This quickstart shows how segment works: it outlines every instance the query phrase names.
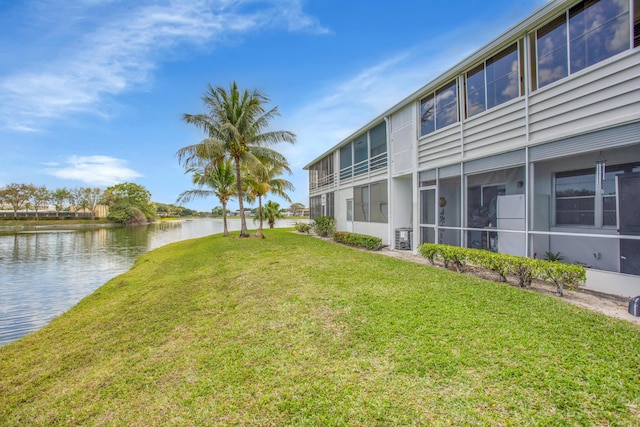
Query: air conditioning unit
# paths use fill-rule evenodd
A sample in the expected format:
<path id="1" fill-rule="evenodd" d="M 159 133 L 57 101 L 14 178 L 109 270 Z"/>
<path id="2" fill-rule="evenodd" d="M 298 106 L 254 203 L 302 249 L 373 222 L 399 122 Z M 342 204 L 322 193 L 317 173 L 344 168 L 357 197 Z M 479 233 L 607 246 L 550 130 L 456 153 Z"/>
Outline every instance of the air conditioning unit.
<path id="1" fill-rule="evenodd" d="M 410 228 L 400 228 L 395 230 L 395 250 L 412 250 L 412 246 L 413 230 Z"/>

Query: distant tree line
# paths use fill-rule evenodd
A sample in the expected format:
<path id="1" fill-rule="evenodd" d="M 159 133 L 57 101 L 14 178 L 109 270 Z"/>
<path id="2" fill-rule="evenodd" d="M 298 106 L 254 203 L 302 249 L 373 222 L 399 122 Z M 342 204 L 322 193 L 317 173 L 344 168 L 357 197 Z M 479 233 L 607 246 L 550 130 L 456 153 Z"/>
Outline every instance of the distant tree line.
<path id="1" fill-rule="evenodd" d="M 39 217 L 45 211 L 50 212 L 50 206 L 54 208 L 56 217 L 61 215 L 78 217 L 82 213 L 89 213 L 91 217 L 95 219 L 98 206 L 102 205 L 108 207 L 107 219 L 111 221 L 128 224 L 151 222 L 157 215 L 170 216 L 193 215 L 194 211 L 178 206 L 151 202 L 151 193 L 143 186 L 133 183 L 123 183 L 114 185 L 103 190 L 97 187 L 76 187 L 70 188 L 64 187 L 50 190 L 43 186 L 38 186 L 31 184 L 10 183 L 0 189 L 0 205 L 13 209 L 13 218 L 24 216 L 23 211 L 32 211 L 34 217 Z"/>

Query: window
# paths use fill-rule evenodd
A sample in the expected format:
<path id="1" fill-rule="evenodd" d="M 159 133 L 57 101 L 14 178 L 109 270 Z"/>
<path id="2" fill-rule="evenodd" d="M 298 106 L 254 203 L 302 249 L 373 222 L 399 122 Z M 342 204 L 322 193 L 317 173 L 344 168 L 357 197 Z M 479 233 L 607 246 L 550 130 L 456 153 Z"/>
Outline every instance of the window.
<path id="1" fill-rule="evenodd" d="M 367 135 L 365 134 L 359 137 L 353 142 L 354 150 L 354 175 L 358 175 L 367 172 L 368 168 L 368 150 Z"/>
<path id="2" fill-rule="evenodd" d="M 340 179 L 348 179 L 354 176 L 366 173 L 372 170 L 379 169 L 387 166 L 387 149 L 386 122 L 383 121 L 367 132 L 359 136 L 352 142 L 340 148 Z"/>
<path id="3" fill-rule="evenodd" d="M 595 169 L 566 172 L 556 174 L 555 190 L 556 192 L 556 225 L 584 225 L 593 226 L 595 223 Z"/>
<path id="4" fill-rule="evenodd" d="M 340 148 L 340 179 L 347 179 L 352 177 L 352 166 L 353 162 L 352 143 L 350 143 Z"/>
<path id="5" fill-rule="evenodd" d="M 453 81 L 431 94 L 421 100 L 421 137 L 458 121 L 457 90 L 456 80 Z"/>
<path id="6" fill-rule="evenodd" d="M 634 0 L 634 42 L 633 46 L 635 47 L 639 47 L 640 45 L 640 0 Z"/>
<path id="7" fill-rule="evenodd" d="M 486 110 L 485 70 L 484 64 L 480 65 L 467 73 L 466 84 L 467 102 L 466 106 L 467 110 L 467 118 Z"/>
<path id="8" fill-rule="evenodd" d="M 387 149 L 386 142 L 386 122 L 383 122 L 373 128 L 369 131 L 370 139 L 370 152 L 372 158 L 383 153 L 386 153 Z"/>
<path id="9" fill-rule="evenodd" d="M 357 187 L 354 188 L 354 204 L 355 210 L 354 217 L 355 221 L 384 223 L 388 222 L 387 180 L 379 182 Z"/>
<path id="10" fill-rule="evenodd" d="M 535 68 L 532 72 L 537 78 L 537 84 L 534 89 L 543 87 L 558 80 L 626 50 L 631 47 L 629 1 L 625 0 L 585 0 L 570 9 L 565 13 L 536 31 L 535 36 L 536 47 Z"/>
<path id="11" fill-rule="evenodd" d="M 354 191 L 355 217 L 355 221 L 369 222 L 369 185 L 364 186 L 356 187 L 355 186 Z"/>
<path id="12" fill-rule="evenodd" d="M 640 171 L 640 163 L 618 165 L 575 171 L 557 173 L 555 179 L 556 225 L 578 225 L 596 227 L 617 226 L 616 175 Z"/>
<path id="13" fill-rule="evenodd" d="M 629 5 L 627 1 L 601 0 L 599 1 L 586 1 L 579 4 L 569 10 L 570 60 L 570 72 L 574 73 L 623 51 L 629 49 L 630 45 L 629 30 Z"/>
<path id="14" fill-rule="evenodd" d="M 309 202 L 310 210 L 310 219 L 314 219 L 315 218 L 323 215 L 322 206 L 322 197 L 320 196 L 313 196 L 315 197 L 310 197 L 310 204 Z"/>
<path id="15" fill-rule="evenodd" d="M 515 43 L 498 54 L 490 58 L 482 64 L 466 73 L 466 98 L 467 118 L 520 96 L 520 86 L 521 76 L 519 62 L 518 45 Z"/>
<path id="16" fill-rule="evenodd" d="M 488 109 L 515 98 L 519 96 L 520 79 L 518 61 L 518 53 L 517 44 L 512 45 L 497 55 L 487 60 L 486 67 L 487 89 L 487 107 Z"/>
<path id="17" fill-rule="evenodd" d="M 333 160 L 333 154 L 330 154 L 316 163 L 309 168 L 309 185 L 311 190 L 321 188 L 325 186 L 331 185 L 334 183 Z"/>

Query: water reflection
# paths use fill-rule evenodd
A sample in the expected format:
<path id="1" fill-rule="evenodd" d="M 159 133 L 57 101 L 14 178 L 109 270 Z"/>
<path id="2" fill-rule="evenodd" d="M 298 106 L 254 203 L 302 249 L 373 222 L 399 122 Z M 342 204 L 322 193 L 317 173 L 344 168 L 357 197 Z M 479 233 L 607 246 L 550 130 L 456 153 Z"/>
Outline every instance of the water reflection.
<path id="1" fill-rule="evenodd" d="M 93 227 L 81 227 L 70 229 L 37 229 L 0 232 L 0 345 L 11 342 L 43 326 L 56 316 L 62 313 L 110 279 L 128 270 L 139 255 L 149 250 L 174 242 L 223 232 L 222 220 L 200 219 L 189 221 L 165 222 L 146 226 L 97 228 Z M 229 230 L 238 230 L 240 226 L 239 220 L 230 220 Z M 277 222 L 277 227 L 291 227 L 295 222 L 286 220 Z"/>

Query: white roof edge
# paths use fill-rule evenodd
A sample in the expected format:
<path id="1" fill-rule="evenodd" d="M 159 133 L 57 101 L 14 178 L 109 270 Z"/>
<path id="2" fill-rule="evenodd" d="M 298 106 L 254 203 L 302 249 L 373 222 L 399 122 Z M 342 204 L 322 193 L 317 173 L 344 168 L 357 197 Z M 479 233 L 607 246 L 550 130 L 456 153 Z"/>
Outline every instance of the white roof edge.
<path id="1" fill-rule="evenodd" d="M 430 89 L 435 87 L 456 76 L 491 51 L 522 36 L 527 32 L 541 24 L 553 15 L 578 0 L 551 0 L 531 14 L 467 57 L 433 79 L 390 108 L 385 111 L 338 143 L 303 167 L 304 171 L 334 151 L 341 146 L 351 141 L 357 136 L 377 124 L 385 118 L 414 102 Z"/>

